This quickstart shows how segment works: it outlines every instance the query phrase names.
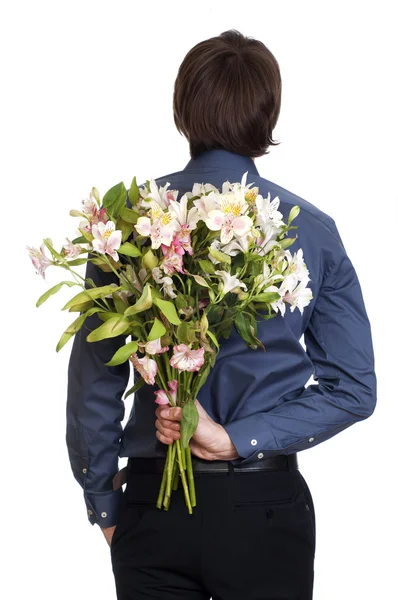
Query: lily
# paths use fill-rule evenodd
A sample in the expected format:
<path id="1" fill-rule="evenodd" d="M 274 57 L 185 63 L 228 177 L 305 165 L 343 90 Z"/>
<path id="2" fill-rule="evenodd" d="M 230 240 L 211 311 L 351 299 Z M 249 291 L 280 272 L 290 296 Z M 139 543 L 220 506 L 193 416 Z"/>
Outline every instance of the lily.
<path id="1" fill-rule="evenodd" d="M 155 402 L 160 405 L 167 405 L 170 403 L 169 398 L 165 390 L 160 389 L 154 392 L 157 397 Z M 169 394 L 171 397 L 174 404 L 176 404 L 177 396 L 178 380 L 173 380 L 168 382 Z"/>
<path id="2" fill-rule="evenodd" d="M 158 370 L 157 364 L 155 360 L 151 359 L 147 354 L 142 358 L 138 358 L 137 353 L 133 353 L 129 359 L 132 363 L 134 367 L 143 378 L 146 383 L 150 385 L 155 385 L 155 378 L 157 374 Z"/>
<path id="3" fill-rule="evenodd" d="M 223 296 L 229 292 L 233 291 L 237 288 L 241 288 L 245 291 L 247 291 L 247 287 L 245 283 L 241 282 L 236 276 L 229 273 L 225 271 L 220 270 L 216 270 L 215 273 L 221 277 L 222 282 L 220 282 L 221 290 Z"/>
<path id="4" fill-rule="evenodd" d="M 198 371 L 204 365 L 204 348 L 200 348 L 196 350 L 191 349 L 191 345 L 180 344 L 173 347 L 173 355 L 170 359 L 170 366 L 179 370 L 180 371 L 186 371 L 191 372 Z"/>
<path id="5" fill-rule="evenodd" d="M 153 200 L 151 200 L 150 207 L 150 217 L 144 216 L 138 218 L 135 228 L 140 235 L 151 238 L 152 248 L 156 249 L 160 247 L 161 244 L 168 246 L 171 244 L 175 230 L 175 225 L 173 222 L 176 216 L 169 211 L 163 211 L 161 207 Z"/>
<path id="6" fill-rule="evenodd" d="M 220 195 L 219 204 L 219 208 L 210 211 L 205 221 L 207 227 L 213 231 L 221 231 L 220 239 L 222 244 L 226 244 L 230 242 L 234 236 L 241 237 L 247 234 L 253 226 L 253 220 L 243 213 L 248 209 L 248 205 L 244 199 L 236 197 L 233 193 L 223 195 Z"/>
<path id="7" fill-rule="evenodd" d="M 163 210 L 167 209 L 171 201 L 176 201 L 178 196 L 178 190 L 167 190 L 170 184 L 168 181 L 164 187 L 158 186 L 155 180 L 152 177 L 150 180 L 150 190 L 149 192 L 145 186 L 142 190 L 140 187 L 140 194 L 142 198 L 141 205 L 145 208 L 151 208 L 151 201 L 155 201 L 159 206 Z"/>
<path id="8" fill-rule="evenodd" d="M 101 222 L 92 225 L 92 233 L 94 237 L 92 244 L 94 250 L 102 254 L 109 254 L 116 262 L 120 258 L 116 250 L 120 247 L 122 239 L 122 230 L 115 230 L 115 225 L 113 221 L 109 220 L 106 224 Z"/>
<path id="9" fill-rule="evenodd" d="M 28 250 L 29 256 L 36 270 L 36 273 L 41 275 L 45 280 L 45 270 L 51 265 L 55 263 L 47 257 L 45 253 L 45 247 L 44 243 L 40 245 L 40 250 L 34 247 L 25 246 Z"/>

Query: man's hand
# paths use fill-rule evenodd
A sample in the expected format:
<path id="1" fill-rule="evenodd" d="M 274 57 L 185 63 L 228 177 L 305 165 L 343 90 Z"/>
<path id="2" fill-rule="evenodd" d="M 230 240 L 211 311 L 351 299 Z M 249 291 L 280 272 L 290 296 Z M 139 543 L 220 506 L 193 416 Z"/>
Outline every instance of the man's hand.
<path id="1" fill-rule="evenodd" d="M 198 400 L 195 400 L 195 404 L 198 410 L 199 416 L 199 420 L 197 428 L 189 443 L 192 453 L 198 457 L 207 460 L 232 460 L 240 457 L 237 451 L 224 427 L 213 420 L 201 405 Z M 157 429 L 156 434 L 157 438 L 163 443 L 170 444 L 175 440 L 180 438 L 180 423 L 182 416 L 182 407 L 171 407 L 159 406 L 155 411 L 157 418 L 155 425 Z"/>
<path id="2" fill-rule="evenodd" d="M 109 546 L 111 545 L 111 542 L 116 525 L 114 526 L 113 526 L 105 528 L 101 528 L 101 530 L 103 533 L 107 541 Z"/>

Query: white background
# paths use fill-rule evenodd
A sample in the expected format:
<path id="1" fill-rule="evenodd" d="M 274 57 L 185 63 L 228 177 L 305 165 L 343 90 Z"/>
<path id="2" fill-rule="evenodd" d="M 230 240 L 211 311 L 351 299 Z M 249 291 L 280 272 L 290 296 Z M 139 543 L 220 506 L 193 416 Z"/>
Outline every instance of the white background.
<path id="1" fill-rule="evenodd" d="M 181 170 L 189 160 L 188 143 L 176 132 L 172 117 L 172 89 L 179 64 L 193 44 L 233 27 L 264 42 L 279 60 L 283 83 L 282 111 L 273 136 L 283 143 L 255 161 L 260 174 L 315 204 L 333 217 L 358 274 L 372 328 L 378 380 L 378 403 L 374 416 L 299 456 L 300 467 L 312 491 L 318 520 L 314 600 L 394 598 L 397 593 L 396 571 L 397 384 L 396 268 L 397 166 L 397 46 L 393 15 L 394 2 L 211 2 L 106 2 L 98 1 L 18 2 L 4 2 L 0 16 L 1 72 L 1 185 L 3 278 L 1 300 L 2 333 L 1 456 L 2 465 L 1 522 L 3 556 L 1 594 L 8 600 L 37 596 L 42 599 L 110 599 L 116 598 L 108 546 L 98 526 L 89 525 L 81 491 L 70 470 L 65 443 L 66 372 L 71 342 L 57 355 L 55 345 L 71 318 L 60 310 L 69 295 L 68 291 L 36 309 L 35 300 L 63 274 L 48 269 L 47 284 L 35 274 L 24 245 L 37 245 L 48 235 L 59 248 L 66 235 L 73 236 L 77 222 L 68 215 L 95 184 L 102 194 L 121 179 L 128 186 L 134 174 L 139 181 Z M 126 402 L 126 419 L 131 406 Z"/>

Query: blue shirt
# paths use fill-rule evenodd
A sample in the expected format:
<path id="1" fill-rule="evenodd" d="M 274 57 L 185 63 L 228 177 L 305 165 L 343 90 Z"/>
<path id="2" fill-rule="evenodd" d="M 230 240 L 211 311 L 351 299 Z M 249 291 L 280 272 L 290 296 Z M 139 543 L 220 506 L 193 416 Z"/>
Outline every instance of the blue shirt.
<path id="1" fill-rule="evenodd" d="M 280 314 L 266 321 L 259 319 L 258 334 L 267 351 L 249 349 L 234 328 L 228 340 L 223 339 L 216 363 L 197 398 L 212 418 L 225 427 L 240 456 L 233 464 L 243 463 L 274 455 L 295 453 L 317 445 L 373 413 L 376 401 L 376 380 L 371 331 L 358 278 L 333 219 L 312 204 L 261 176 L 251 158 L 220 149 L 204 152 L 188 162 L 184 169 L 156 179 L 156 184 L 179 190 L 179 198 L 196 183 L 211 183 L 220 189 L 223 181 L 237 182 L 247 170 L 247 184 L 253 182 L 263 196 L 278 197 L 285 222 L 292 206 L 299 205 L 300 213 L 296 220 L 298 238 L 290 248 L 292 253 L 302 247 L 309 274 L 313 298 L 301 315 L 297 307 L 292 313 L 288 305 L 284 318 Z M 127 336 L 91 343 L 85 341 L 87 334 L 102 322 L 93 314 L 74 338 L 68 373 L 66 440 L 72 472 L 82 488 L 89 521 L 104 527 L 116 525 L 123 489 L 113 490 L 112 480 L 118 469 L 118 457 L 165 457 L 168 447 L 156 439 L 154 387 L 146 385 L 136 392 L 130 415 L 123 430 L 121 423 L 125 414 L 123 395 L 128 383 L 130 362 L 114 367 L 104 366 Z M 86 275 L 101 286 L 117 279 L 88 262 Z M 306 386 L 312 374 L 316 383 Z M 303 335 L 306 349 L 300 343 Z"/>

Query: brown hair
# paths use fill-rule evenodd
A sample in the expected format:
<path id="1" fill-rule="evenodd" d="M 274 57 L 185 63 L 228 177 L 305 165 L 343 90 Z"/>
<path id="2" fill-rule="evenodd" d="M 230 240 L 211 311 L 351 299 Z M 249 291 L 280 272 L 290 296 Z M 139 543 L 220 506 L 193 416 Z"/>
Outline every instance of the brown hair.
<path id="1" fill-rule="evenodd" d="M 212 37 L 197 44 L 188 52 L 179 68 L 174 87 L 173 104 L 174 120 L 178 131 L 186 137 L 189 142 L 191 158 L 206 149 L 221 148 L 254 158 L 268 153 L 267 148 L 272 145 L 279 145 L 272 138 L 272 132 L 278 120 L 281 102 L 281 77 L 278 62 L 268 48 L 261 41 L 242 35 L 238 30 L 229 30 L 216 37 Z"/>

